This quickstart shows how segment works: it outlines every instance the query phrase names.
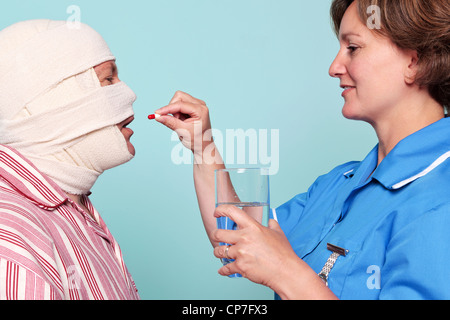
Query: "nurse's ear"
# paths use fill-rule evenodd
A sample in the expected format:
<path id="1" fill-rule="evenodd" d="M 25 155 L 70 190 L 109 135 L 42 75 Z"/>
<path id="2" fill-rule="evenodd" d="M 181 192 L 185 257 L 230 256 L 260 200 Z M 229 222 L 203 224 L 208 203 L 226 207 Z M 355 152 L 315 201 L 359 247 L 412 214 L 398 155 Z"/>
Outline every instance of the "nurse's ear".
<path id="1" fill-rule="evenodd" d="M 406 65 L 404 73 L 405 84 L 412 85 L 415 83 L 417 74 L 418 73 L 419 63 L 419 59 L 418 54 L 416 50 L 404 50 L 404 54 L 406 55 Z"/>

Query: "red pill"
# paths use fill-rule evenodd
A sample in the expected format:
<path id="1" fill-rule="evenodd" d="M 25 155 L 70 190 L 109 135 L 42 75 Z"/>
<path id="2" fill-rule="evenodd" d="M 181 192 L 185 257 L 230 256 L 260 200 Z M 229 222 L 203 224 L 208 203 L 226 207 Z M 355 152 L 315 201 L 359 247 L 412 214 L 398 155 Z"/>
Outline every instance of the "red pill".
<path id="1" fill-rule="evenodd" d="M 160 115 L 156 114 L 152 114 L 148 116 L 149 121 L 150 120 L 153 120 L 160 117 Z"/>

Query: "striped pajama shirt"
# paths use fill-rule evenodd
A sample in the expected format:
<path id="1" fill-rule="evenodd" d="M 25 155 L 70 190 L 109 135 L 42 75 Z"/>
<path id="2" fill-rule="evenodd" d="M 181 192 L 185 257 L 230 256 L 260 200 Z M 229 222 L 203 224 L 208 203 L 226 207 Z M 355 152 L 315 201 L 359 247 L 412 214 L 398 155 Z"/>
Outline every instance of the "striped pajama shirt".
<path id="1" fill-rule="evenodd" d="M 125 265 L 120 248 L 87 196 L 83 196 L 82 201 L 92 214 L 87 213 L 75 203 L 52 181 L 41 173 L 15 150 L 9 147 L 0 145 L 0 299 L 20 300 L 25 299 L 76 300 L 99 299 L 140 299 L 136 287 Z"/>

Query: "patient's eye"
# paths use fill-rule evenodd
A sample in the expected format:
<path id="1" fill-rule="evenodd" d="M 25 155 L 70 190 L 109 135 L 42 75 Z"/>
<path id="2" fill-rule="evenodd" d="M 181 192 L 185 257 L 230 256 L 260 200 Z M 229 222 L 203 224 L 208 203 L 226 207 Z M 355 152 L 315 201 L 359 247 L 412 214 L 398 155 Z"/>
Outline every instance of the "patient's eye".
<path id="1" fill-rule="evenodd" d="M 95 70 L 99 79 L 101 86 L 109 86 L 117 83 L 121 81 L 119 80 L 118 76 L 118 72 L 117 67 L 114 62 L 109 61 L 101 64 L 95 67 Z"/>

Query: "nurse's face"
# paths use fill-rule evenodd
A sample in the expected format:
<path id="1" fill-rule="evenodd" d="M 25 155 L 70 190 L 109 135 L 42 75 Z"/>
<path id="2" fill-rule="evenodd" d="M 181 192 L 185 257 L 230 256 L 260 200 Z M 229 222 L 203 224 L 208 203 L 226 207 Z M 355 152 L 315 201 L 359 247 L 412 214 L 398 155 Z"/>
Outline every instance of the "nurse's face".
<path id="1" fill-rule="evenodd" d="M 395 107 L 400 103 L 407 93 L 408 84 L 405 80 L 405 68 L 410 62 L 410 56 L 399 49 L 387 38 L 377 34 L 362 23 L 357 11 L 356 2 L 353 2 L 345 14 L 342 21 L 339 35 L 340 49 L 336 58 L 332 64 L 329 71 L 330 75 L 340 79 L 341 87 L 345 90 L 342 94 L 345 101 L 343 109 L 343 114 L 346 118 L 366 121 L 373 124 L 391 117 L 395 111 Z"/>

